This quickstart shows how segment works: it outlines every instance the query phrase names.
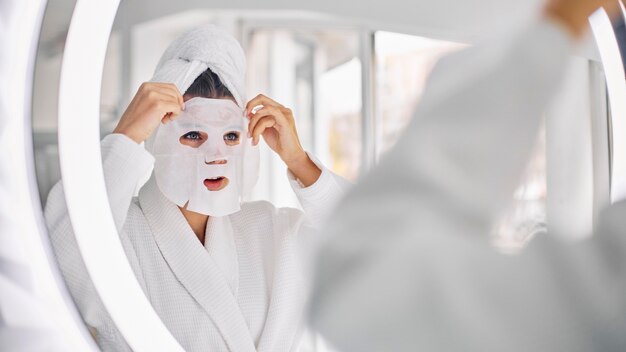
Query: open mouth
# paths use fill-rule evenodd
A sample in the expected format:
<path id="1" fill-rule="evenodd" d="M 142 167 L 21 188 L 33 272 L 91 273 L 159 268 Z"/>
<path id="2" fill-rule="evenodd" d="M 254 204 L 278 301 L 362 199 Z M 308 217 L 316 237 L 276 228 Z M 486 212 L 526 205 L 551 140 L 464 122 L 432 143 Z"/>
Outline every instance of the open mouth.
<path id="1" fill-rule="evenodd" d="M 228 178 L 221 176 L 223 177 L 218 177 L 205 179 L 203 183 L 208 190 L 211 191 L 218 191 L 224 189 L 229 183 L 229 182 Z"/>

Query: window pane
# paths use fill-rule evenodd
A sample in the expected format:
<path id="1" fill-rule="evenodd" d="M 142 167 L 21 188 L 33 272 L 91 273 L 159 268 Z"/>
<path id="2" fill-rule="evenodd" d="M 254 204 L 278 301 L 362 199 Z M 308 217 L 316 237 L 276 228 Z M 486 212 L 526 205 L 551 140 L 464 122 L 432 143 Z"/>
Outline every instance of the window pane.
<path id="1" fill-rule="evenodd" d="M 377 127 L 377 157 L 393 146 L 411 117 L 416 105 L 420 98 L 428 77 L 435 63 L 441 56 L 464 47 L 466 45 L 445 41 L 435 40 L 417 36 L 389 32 L 379 31 L 375 33 L 376 85 Z"/>
<path id="2" fill-rule="evenodd" d="M 376 73 L 377 139 L 377 157 L 381 155 L 393 146 L 410 120 L 420 98 L 430 73 L 438 59 L 444 55 L 466 47 L 466 45 L 409 35 L 379 31 L 375 36 Z M 504 212 L 500 221 L 494 226 L 492 237 L 494 245 L 505 252 L 515 252 L 520 249 L 537 233 L 546 229 L 546 161 L 545 132 L 541 131 L 538 141 L 520 186 L 515 193 L 512 205 Z"/>
<path id="3" fill-rule="evenodd" d="M 362 143 L 361 82 L 361 63 L 358 57 L 359 37 L 357 31 L 343 30 L 300 29 L 272 27 L 252 29 L 248 34 L 246 47 L 248 62 L 248 93 L 250 97 L 263 93 L 293 110 L 301 143 L 305 149 L 313 154 L 325 165 L 340 175 L 354 181 L 360 169 Z M 270 200 L 278 206 L 298 206 L 293 193 L 285 181 L 285 166 L 277 156 L 262 144 L 261 175 L 253 198 Z"/>

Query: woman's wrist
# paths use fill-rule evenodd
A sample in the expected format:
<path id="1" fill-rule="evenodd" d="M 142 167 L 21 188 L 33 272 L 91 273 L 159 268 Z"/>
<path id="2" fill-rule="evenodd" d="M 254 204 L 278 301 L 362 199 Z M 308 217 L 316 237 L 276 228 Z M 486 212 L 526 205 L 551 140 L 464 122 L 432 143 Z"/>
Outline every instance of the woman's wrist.
<path id="1" fill-rule="evenodd" d="M 319 178 L 321 174 L 321 170 L 309 157 L 303 150 L 294 156 L 287 159 L 283 159 L 288 168 L 299 181 L 306 187 L 313 185 Z"/>
<path id="2" fill-rule="evenodd" d="M 133 133 L 123 127 L 118 125 L 113 131 L 112 133 L 115 134 L 121 134 L 126 136 L 138 144 L 140 144 L 143 142 L 143 138 L 136 133 Z"/>

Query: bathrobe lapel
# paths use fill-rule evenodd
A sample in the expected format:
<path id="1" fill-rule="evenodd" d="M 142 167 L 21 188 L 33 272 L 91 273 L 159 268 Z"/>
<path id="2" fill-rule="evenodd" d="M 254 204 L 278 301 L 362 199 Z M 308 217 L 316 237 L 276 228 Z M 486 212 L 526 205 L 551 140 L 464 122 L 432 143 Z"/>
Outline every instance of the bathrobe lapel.
<path id="1" fill-rule="evenodd" d="M 179 209 L 162 195 L 153 176 L 139 193 L 139 201 L 147 219 L 158 247 L 162 255 L 175 275 L 189 293 L 207 313 L 219 330 L 231 351 L 256 351 L 254 343 L 240 309 L 225 279 L 217 266 L 190 228 Z"/>
<path id="2" fill-rule="evenodd" d="M 304 298 L 303 289 L 304 285 L 300 262 L 296 256 L 298 252 L 296 247 L 297 243 L 297 234 L 293 231 L 300 228 L 300 224 L 293 225 L 288 222 L 289 216 L 275 216 L 274 233 L 282 235 L 275 238 L 274 247 L 275 263 L 270 304 L 265 326 L 258 345 L 258 351 L 267 352 L 285 352 L 292 351 L 295 347 L 294 342 L 298 340 L 298 336 L 302 331 L 302 327 L 295 322 L 300 322 L 303 314 Z"/>

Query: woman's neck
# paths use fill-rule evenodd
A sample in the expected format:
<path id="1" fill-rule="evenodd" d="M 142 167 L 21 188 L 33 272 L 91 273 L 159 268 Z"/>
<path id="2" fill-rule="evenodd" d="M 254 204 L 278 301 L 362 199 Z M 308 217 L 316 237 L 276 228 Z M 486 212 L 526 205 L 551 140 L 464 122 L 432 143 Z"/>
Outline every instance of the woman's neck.
<path id="1" fill-rule="evenodd" d="M 209 216 L 201 214 L 187 210 L 186 206 L 183 208 L 179 207 L 183 215 L 201 243 L 204 245 L 206 229 L 207 224 Z"/>

